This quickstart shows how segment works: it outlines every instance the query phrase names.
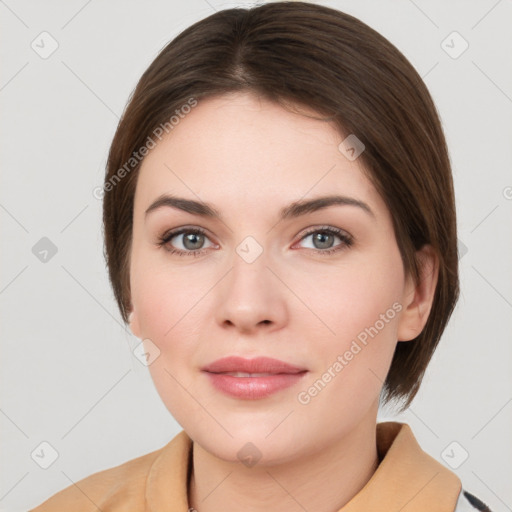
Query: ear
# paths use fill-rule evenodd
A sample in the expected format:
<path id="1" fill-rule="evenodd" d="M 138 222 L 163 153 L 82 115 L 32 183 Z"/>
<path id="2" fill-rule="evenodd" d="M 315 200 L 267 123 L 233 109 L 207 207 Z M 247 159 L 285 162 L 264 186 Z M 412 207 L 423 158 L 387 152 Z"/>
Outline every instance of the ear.
<path id="1" fill-rule="evenodd" d="M 135 309 L 133 307 L 128 316 L 128 320 L 130 328 L 134 336 L 138 338 L 141 338 L 140 333 L 140 328 L 138 316 Z"/>
<path id="2" fill-rule="evenodd" d="M 423 329 L 428 319 L 431 310 L 438 279 L 439 264 L 439 260 L 431 245 L 427 244 L 416 252 L 419 268 L 419 282 L 415 284 L 413 276 L 409 274 L 406 279 L 402 301 L 403 308 L 398 325 L 397 336 L 398 341 L 410 341 L 417 337 Z"/>

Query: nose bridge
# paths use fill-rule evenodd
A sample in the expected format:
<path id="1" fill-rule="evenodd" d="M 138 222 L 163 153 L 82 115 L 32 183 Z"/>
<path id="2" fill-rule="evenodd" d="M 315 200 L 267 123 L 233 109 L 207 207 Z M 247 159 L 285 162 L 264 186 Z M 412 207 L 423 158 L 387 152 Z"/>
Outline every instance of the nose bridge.
<path id="1" fill-rule="evenodd" d="M 253 302 L 256 301 L 269 290 L 268 284 L 268 279 L 271 274 L 267 268 L 270 264 L 268 251 L 252 236 L 247 236 L 236 247 L 231 260 L 232 269 L 230 279 L 229 292 L 234 294 L 245 300 L 251 298 Z"/>
<path id="2" fill-rule="evenodd" d="M 284 318 L 286 309 L 283 302 L 284 298 L 273 274 L 269 269 L 272 265 L 270 254 L 254 237 L 248 236 L 237 246 L 230 260 L 231 271 L 225 278 L 217 307 L 218 322 L 232 324 L 244 330 L 250 330 L 260 325 L 266 325 L 270 323 L 280 323 Z"/>

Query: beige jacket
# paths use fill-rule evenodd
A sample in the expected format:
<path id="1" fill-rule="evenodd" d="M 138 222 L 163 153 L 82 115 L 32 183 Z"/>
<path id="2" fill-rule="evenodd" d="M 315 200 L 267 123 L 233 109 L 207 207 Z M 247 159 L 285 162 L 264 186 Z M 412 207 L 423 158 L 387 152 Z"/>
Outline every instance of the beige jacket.
<path id="1" fill-rule="evenodd" d="M 186 512 L 189 508 L 187 500 L 187 478 L 191 455 L 192 440 L 183 430 L 162 448 L 119 465 L 93 474 L 58 492 L 30 512 L 109 512 Z M 390 512 L 453 512 L 457 510 L 475 509 L 463 497 L 461 481 L 455 474 L 422 450 L 407 424 L 396 422 L 377 423 L 377 444 L 380 464 L 369 481 L 339 512 L 365 512 L 369 511 Z"/>

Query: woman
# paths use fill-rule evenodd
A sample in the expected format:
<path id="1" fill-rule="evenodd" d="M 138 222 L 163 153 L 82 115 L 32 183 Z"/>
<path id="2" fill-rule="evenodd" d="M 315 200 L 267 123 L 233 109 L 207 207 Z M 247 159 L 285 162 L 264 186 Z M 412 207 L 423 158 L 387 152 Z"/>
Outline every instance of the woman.
<path id="1" fill-rule="evenodd" d="M 333 9 L 295 1 L 221 11 L 187 28 L 164 49 L 140 79 L 112 141 L 104 187 L 105 250 L 111 282 L 123 318 L 143 344 L 141 350 L 161 399 L 184 430 L 161 449 L 90 476 L 60 492 L 33 510 L 174 511 L 190 509 L 205 512 L 220 510 L 411 511 L 489 510 L 481 501 L 463 489 L 458 476 L 420 449 L 408 424 L 376 421 L 379 403 L 397 401 L 405 410 L 417 393 L 425 371 L 458 299 L 458 265 L 454 192 L 446 143 L 434 104 L 422 80 L 404 56 L 383 37 L 359 20 Z"/>

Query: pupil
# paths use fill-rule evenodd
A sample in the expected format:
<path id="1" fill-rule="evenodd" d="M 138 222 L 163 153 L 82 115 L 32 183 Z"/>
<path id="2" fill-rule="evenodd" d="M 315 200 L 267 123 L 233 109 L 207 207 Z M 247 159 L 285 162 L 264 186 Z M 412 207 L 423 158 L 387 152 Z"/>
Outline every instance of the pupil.
<path id="1" fill-rule="evenodd" d="M 194 233 L 187 235 L 184 240 L 184 246 L 188 249 L 189 249 L 193 250 L 199 248 L 195 246 L 198 242 L 198 240 L 201 241 L 202 235 L 200 234 L 192 234 Z M 190 242 L 192 246 L 189 246 L 189 242 Z M 200 242 L 199 245 L 201 245 Z"/>
<path id="2" fill-rule="evenodd" d="M 314 238 L 315 242 L 320 242 L 320 247 L 319 247 L 315 244 L 317 247 L 318 248 L 328 248 L 329 246 L 328 242 L 326 245 L 325 241 L 326 237 L 328 239 L 333 236 L 328 234 L 322 233 L 318 233 Z"/>

